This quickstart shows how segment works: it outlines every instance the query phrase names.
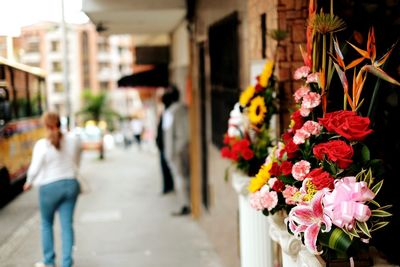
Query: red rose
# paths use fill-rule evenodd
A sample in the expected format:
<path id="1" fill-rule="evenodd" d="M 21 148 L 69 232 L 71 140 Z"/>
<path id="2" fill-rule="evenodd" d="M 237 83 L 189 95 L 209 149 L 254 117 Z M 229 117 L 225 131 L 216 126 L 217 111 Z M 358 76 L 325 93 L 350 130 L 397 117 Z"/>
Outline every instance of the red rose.
<path id="1" fill-rule="evenodd" d="M 302 116 L 301 115 L 300 110 L 296 110 L 296 111 L 292 113 L 291 118 L 294 122 L 295 122 L 293 127 L 291 128 L 294 130 L 300 129 L 303 125 L 304 124 L 304 120 Z"/>
<path id="2" fill-rule="evenodd" d="M 232 150 L 237 152 L 241 152 L 246 149 L 248 149 L 250 145 L 250 141 L 246 139 L 243 139 L 238 141 L 232 145 Z"/>
<path id="3" fill-rule="evenodd" d="M 286 132 L 282 134 L 282 139 L 284 144 L 286 144 L 292 141 L 293 140 L 293 136 L 292 132 Z"/>
<path id="4" fill-rule="evenodd" d="M 272 187 L 273 190 L 277 192 L 282 192 L 285 188 L 285 184 L 279 179 L 277 179 L 274 183 Z"/>
<path id="5" fill-rule="evenodd" d="M 253 159 L 254 153 L 251 149 L 245 149 L 241 151 L 241 153 L 242 157 L 246 160 L 250 160 L 252 157 Z"/>
<path id="6" fill-rule="evenodd" d="M 290 161 L 286 161 L 282 162 L 281 167 L 282 174 L 287 176 L 287 175 L 291 174 L 293 165 Z"/>
<path id="7" fill-rule="evenodd" d="M 228 144 L 230 143 L 231 138 L 227 135 L 225 135 L 224 138 L 223 143 L 227 145 Z"/>
<path id="8" fill-rule="evenodd" d="M 277 162 L 273 162 L 273 163 L 270 170 L 269 171 L 269 175 L 270 173 L 271 177 L 276 177 L 280 175 L 280 167 L 278 163 Z"/>
<path id="9" fill-rule="evenodd" d="M 313 149 L 313 153 L 318 160 L 323 160 L 325 156 L 331 161 L 336 163 L 338 167 L 342 169 L 346 169 L 352 162 L 352 158 L 354 153 L 352 146 L 341 140 L 333 140 L 328 142 L 316 145 Z"/>
<path id="10" fill-rule="evenodd" d="M 285 146 L 283 150 L 283 151 L 287 152 L 287 156 L 290 160 L 290 158 L 294 158 L 296 156 L 297 152 L 299 149 L 297 145 L 292 141 L 285 145 Z"/>
<path id="11" fill-rule="evenodd" d="M 370 118 L 358 116 L 355 112 L 342 110 L 340 111 L 333 112 L 331 113 L 327 113 L 324 118 L 319 118 L 319 123 L 325 127 L 329 132 L 334 132 L 342 136 L 350 141 L 360 141 L 364 140 L 366 136 L 373 132 L 369 127 L 370 125 Z"/>
<path id="12" fill-rule="evenodd" d="M 230 159 L 234 161 L 238 161 L 239 157 L 239 153 L 236 151 L 231 151 L 230 155 Z"/>
<path id="13" fill-rule="evenodd" d="M 229 148 L 230 147 L 223 147 L 221 150 L 221 156 L 225 158 L 230 158 L 231 152 Z"/>
<path id="14" fill-rule="evenodd" d="M 334 189 L 334 179 L 329 173 L 325 171 L 321 168 L 318 168 L 311 171 L 311 172 L 307 174 L 306 178 L 311 178 L 312 183 L 316 186 L 317 190 L 322 190 L 320 189 L 327 188 Z"/>

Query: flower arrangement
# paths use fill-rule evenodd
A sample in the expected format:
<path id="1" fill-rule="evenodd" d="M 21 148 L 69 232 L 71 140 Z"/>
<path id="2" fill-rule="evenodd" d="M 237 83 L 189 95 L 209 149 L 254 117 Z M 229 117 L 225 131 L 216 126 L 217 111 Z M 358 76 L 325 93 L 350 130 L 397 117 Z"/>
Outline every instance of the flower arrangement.
<path id="1" fill-rule="evenodd" d="M 272 141 L 270 133 L 270 122 L 272 117 L 276 112 L 276 99 L 275 84 L 276 80 L 273 74 L 274 68 L 274 61 L 267 60 L 261 73 L 257 78 L 257 84 L 248 86 L 241 94 L 239 100 L 230 113 L 227 132 L 224 136 L 224 146 L 221 150 L 221 157 L 230 159 L 234 166 L 248 175 L 253 175 L 260 167 L 264 162 L 265 158 L 268 154 L 268 150 L 272 145 Z"/>
<path id="2" fill-rule="evenodd" d="M 396 85 L 400 84 L 383 71 L 381 67 L 388 58 L 393 47 L 377 61 L 376 54 L 375 37 L 373 27 L 369 33 L 366 51 L 350 43 L 348 44 L 362 56 L 347 64 L 336 38 L 331 39 L 335 51 L 327 52 L 327 34 L 337 32 L 345 27 L 344 21 L 333 15 L 323 13 L 317 14 L 314 0 L 311 0 L 307 30 L 307 49 L 303 51 L 304 65 L 296 70 L 293 79 L 302 80 L 303 84 L 293 95 L 297 109 L 291 115 L 291 123 L 287 131 L 281 135 L 280 142 L 274 147 L 257 173 L 250 181 L 249 186 L 251 206 L 267 215 L 283 210 L 287 213 L 286 223 L 290 233 L 302 240 L 306 248 L 313 254 L 320 254 L 324 252 L 333 252 L 346 258 L 356 254 L 366 246 L 372 237 L 372 233 L 388 224 L 387 218 L 392 214 L 388 211 L 391 205 L 381 205 L 375 199 L 383 184 L 383 180 L 376 176 L 382 167 L 381 162 L 371 158 L 369 149 L 365 141 L 374 133 L 369 118 L 361 114 L 360 108 L 363 103 L 362 92 L 368 73 Z M 343 88 L 343 108 L 338 110 L 328 110 L 328 92 L 337 88 L 328 88 L 335 69 Z M 353 78 L 348 78 L 348 70 L 353 70 Z"/>

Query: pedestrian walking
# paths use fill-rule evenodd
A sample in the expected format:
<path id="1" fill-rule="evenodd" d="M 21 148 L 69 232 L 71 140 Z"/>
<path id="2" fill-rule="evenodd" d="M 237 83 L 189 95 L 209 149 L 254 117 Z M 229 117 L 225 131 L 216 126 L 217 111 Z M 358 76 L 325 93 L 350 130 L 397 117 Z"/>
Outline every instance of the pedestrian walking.
<path id="1" fill-rule="evenodd" d="M 172 173 L 175 188 L 180 206 L 180 210 L 171 215 L 187 215 L 191 213 L 189 197 L 190 188 L 189 169 L 189 140 L 188 117 L 188 111 L 186 105 L 179 101 L 180 95 L 179 91 L 175 86 L 171 86 L 170 93 L 171 101 L 172 103 L 165 111 L 162 118 L 163 122 L 162 128 L 163 128 L 164 145 L 165 157 Z"/>
<path id="2" fill-rule="evenodd" d="M 144 125 L 142 120 L 139 115 L 136 115 L 136 114 L 132 117 L 131 122 L 131 128 L 133 133 L 134 139 L 137 144 L 139 149 L 141 149 L 142 139 L 142 135 L 144 131 Z"/>
<path id="3" fill-rule="evenodd" d="M 35 264 L 35 267 L 54 267 L 56 262 L 56 254 L 54 250 L 54 245 L 53 226 L 55 213 L 58 212 L 60 217 L 62 248 L 62 267 L 71 267 L 73 264 L 72 250 L 74 243 L 73 215 L 80 188 L 79 184 L 76 178 L 80 160 L 81 150 L 80 142 L 78 137 L 70 133 L 63 133 L 61 130 L 60 116 L 56 113 L 48 112 L 41 117 L 47 133 L 47 137 L 38 140 L 34 146 L 31 162 L 27 174 L 27 180 L 23 187 L 25 192 L 31 188 L 33 184 L 39 186 L 39 204 L 41 219 L 41 232 L 43 261 Z"/>

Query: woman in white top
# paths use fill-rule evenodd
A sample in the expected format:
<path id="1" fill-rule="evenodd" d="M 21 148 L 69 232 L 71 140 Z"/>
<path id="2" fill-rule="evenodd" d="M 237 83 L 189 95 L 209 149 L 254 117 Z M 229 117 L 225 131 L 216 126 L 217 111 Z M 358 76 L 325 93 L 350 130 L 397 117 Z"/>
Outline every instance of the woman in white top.
<path id="1" fill-rule="evenodd" d="M 62 235 L 62 267 L 71 267 L 73 263 L 72 254 L 72 248 L 74 244 L 73 218 L 74 210 L 80 188 L 76 177 L 76 173 L 80 160 L 81 149 L 79 138 L 70 134 L 62 134 L 60 127 L 61 125 L 59 115 L 55 113 L 48 112 L 43 115 L 42 119 L 47 132 L 47 137 L 37 141 L 34 147 L 30 166 L 27 175 L 27 180 L 24 186 L 25 191 L 29 190 L 34 184 L 39 186 L 39 204 L 41 216 L 41 233 L 42 241 L 43 261 L 35 264 L 36 267 L 45 267 L 55 266 L 55 259 L 53 229 L 54 215 L 58 210 L 60 217 Z"/>

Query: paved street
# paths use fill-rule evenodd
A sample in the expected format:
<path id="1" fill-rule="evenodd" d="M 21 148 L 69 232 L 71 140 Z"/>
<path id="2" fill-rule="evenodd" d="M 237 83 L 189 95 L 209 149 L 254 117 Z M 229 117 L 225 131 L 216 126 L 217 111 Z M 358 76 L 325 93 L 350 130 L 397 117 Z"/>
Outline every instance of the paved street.
<path id="1" fill-rule="evenodd" d="M 85 152 L 82 161 L 82 175 L 88 179 L 91 191 L 81 196 L 78 202 L 75 220 L 76 246 L 75 253 L 75 267 L 108 267 L 112 266 L 151 267 L 222 267 L 218 257 L 203 231 L 191 217 L 171 217 L 170 212 L 177 210 L 175 195 L 161 196 L 161 176 L 158 160 L 158 156 L 154 149 L 146 149 L 139 151 L 135 146 L 128 149 L 114 148 L 106 151 L 105 161 L 99 160 L 94 152 Z M 0 211 L 0 267 L 30 267 L 35 262 L 41 259 L 39 229 L 40 231 L 36 189 L 22 194 Z M 60 259 L 60 235 L 57 217 L 55 236 L 58 255 L 57 263 Z"/>

